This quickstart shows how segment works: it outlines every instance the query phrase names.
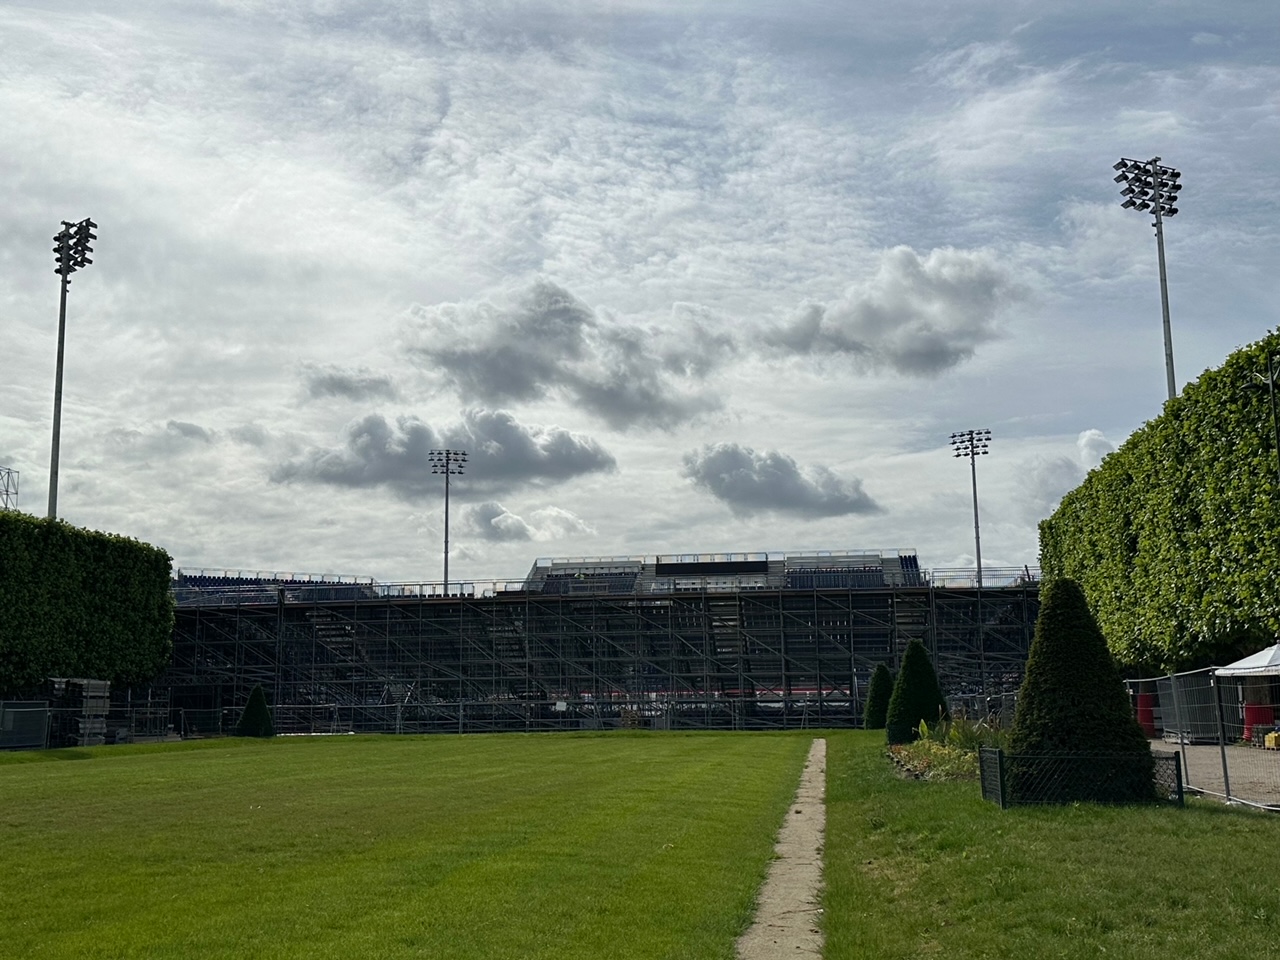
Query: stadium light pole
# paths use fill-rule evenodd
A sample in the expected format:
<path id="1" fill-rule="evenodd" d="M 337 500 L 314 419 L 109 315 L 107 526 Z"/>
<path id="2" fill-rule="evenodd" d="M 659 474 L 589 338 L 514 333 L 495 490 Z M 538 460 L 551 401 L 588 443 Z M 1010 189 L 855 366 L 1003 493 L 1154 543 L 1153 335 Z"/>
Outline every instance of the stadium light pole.
<path id="1" fill-rule="evenodd" d="M 954 457 L 959 458 L 967 456 L 970 460 L 972 481 L 975 541 L 975 554 L 977 569 L 976 578 L 979 591 L 983 586 L 978 503 L 976 476 L 976 457 L 988 454 L 992 431 L 986 429 L 978 430 L 971 429 L 950 434 L 950 440 Z"/>
<path id="2" fill-rule="evenodd" d="M 1145 162 L 1122 157 L 1112 168 L 1117 171 L 1114 181 L 1124 185 L 1121 191 L 1123 197 L 1122 208 L 1154 213 L 1153 225 L 1157 242 L 1168 396 L 1172 400 L 1176 395 L 1176 382 L 1174 369 L 1163 231 L 1163 219 L 1178 214 L 1176 203 L 1182 187 L 1180 170 L 1160 165 L 1160 156 Z"/>
<path id="3" fill-rule="evenodd" d="M 62 221 L 62 230 L 53 238 L 56 267 L 54 272 L 60 276 L 60 299 L 51 454 L 48 505 L 47 517 L 52 520 L 57 518 L 57 497 L 64 360 L 65 328 L 67 296 L 71 273 L 93 262 L 87 255 L 93 252 L 89 242 L 98 239 L 92 231 L 97 226 L 91 219 L 87 218 L 77 223 Z"/>
<path id="4" fill-rule="evenodd" d="M 468 453 L 460 450 L 440 449 L 429 451 L 428 459 L 432 466 L 431 473 L 444 475 L 444 548 L 443 559 L 444 593 L 448 596 L 449 580 L 449 509 L 450 477 L 454 475 L 463 475 Z"/>

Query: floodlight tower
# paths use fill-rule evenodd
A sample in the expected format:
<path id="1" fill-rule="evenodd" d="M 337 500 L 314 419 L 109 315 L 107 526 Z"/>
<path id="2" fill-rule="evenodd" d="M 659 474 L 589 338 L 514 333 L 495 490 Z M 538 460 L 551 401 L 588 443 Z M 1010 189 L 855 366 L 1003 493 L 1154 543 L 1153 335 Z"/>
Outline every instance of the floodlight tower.
<path id="1" fill-rule="evenodd" d="M 954 457 L 958 458 L 967 456 L 970 460 L 972 481 L 975 539 L 975 554 L 977 569 L 976 578 L 979 591 L 983 587 L 978 502 L 976 475 L 976 456 L 988 455 L 991 436 L 991 431 L 987 429 L 975 430 L 971 429 L 950 434 L 950 440 Z"/>
<path id="2" fill-rule="evenodd" d="M 429 450 L 428 459 L 432 466 L 432 474 L 443 474 L 445 483 L 444 510 L 444 552 L 443 559 L 444 593 L 448 596 L 449 582 L 449 508 L 450 476 L 463 474 L 468 455 L 465 451 L 445 449 Z"/>
<path id="3" fill-rule="evenodd" d="M 1168 395 L 1170 400 L 1176 396 L 1176 383 L 1174 370 L 1163 232 L 1163 219 L 1178 214 L 1176 203 L 1182 187 L 1180 170 L 1160 165 L 1160 157 L 1143 162 L 1122 157 L 1112 168 L 1117 171 L 1114 181 L 1122 184 L 1123 208 L 1141 212 L 1152 211 L 1157 243 Z"/>
<path id="4" fill-rule="evenodd" d="M 60 276 L 61 284 L 55 384 L 52 442 L 47 517 L 52 520 L 57 518 L 57 491 L 60 445 L 60 436 L 67 294 L 71 274 L 93 262 L 88 256 L 93 251 L 90 242 L 98 238 L 92 231 L 98 227 L 91 219 L 87 218 L 77 223 L 62 221 L 62 230 L 53 238 L 56 267 L 54 272 Z"/>

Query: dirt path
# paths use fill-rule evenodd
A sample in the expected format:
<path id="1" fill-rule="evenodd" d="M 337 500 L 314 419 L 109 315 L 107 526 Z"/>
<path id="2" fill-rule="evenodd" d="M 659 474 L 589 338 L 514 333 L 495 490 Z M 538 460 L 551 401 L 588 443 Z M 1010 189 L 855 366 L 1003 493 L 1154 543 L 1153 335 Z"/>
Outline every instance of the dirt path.
<path id="1" fill-rule="evenodd" d="M 775 960 L 779 958 L 821 958 L 823 939 L 820 927 L 823 840 L 825 827 L 826 740 L 816 738 L 812 744 L 795 798 L 789 808 L 775 845 L 775 858 L 760 893 L 754 923 L 736 944 L 739 960 Z"/>

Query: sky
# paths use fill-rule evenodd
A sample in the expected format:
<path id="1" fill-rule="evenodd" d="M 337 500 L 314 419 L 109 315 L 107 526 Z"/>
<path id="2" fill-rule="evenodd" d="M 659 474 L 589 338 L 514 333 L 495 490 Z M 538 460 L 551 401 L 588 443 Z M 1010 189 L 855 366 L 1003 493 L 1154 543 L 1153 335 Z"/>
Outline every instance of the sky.
<path id="1" fill-rule="evenodd" d="M 975 564 L 971 469 L 948 445 L 953 431 L 991 429 L 990 453 L 976 462 L 984 568 L 1037 564 L 1037 522 L 1111 450 L 1160 411 L 1167 396 L 1156 245 L 1149 215 L 1121 209 L 1113 162 L 1158 157 L 1184 174 L 1179 214 L 1165 225 L 1173 343 L 1178 388 L 1277 326 L 1280 168 L 1280 24 L 1272 0 L 1105 3 L 760 0 L 579 2 L 186 0 L 179 2 L 0 4 L 0 465 L 19 471 L 18 509 L 46 514 L 58 317 L 52 238 L 64 220 L 98 223 L 92 261 L 69 286 L 58 508 L 62 520 L 159 544 L 179 567 L 363 575 L 386 581 L 439 581 L 443 569 L 444 477 L 431 473 L 430 450 L 466 450 L 469 460 L 450 484 L 450 579 L 520 579 L 535 559 L 724 552 L 915 549 L 927 570 Z"/>

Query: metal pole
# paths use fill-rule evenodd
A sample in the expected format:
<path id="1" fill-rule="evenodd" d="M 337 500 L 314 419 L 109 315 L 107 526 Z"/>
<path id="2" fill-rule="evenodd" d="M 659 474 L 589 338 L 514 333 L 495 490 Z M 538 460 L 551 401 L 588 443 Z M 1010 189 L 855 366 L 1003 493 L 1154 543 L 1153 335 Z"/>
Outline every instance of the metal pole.
<path id="1" fill-rule="evenodd" d="M 980 591 L 983 585 L 979 521 L 978 499 L 976 477 L 976 453 L 974 448 L 971 444 L 970 453 L 972 482 L 974 513 L 975 539 L 975 549 L 977 568 L 977 586 Z"/>
<path id="2" fill-rule="evenodd" d="M 1177 690 L 1177 675 L 1172 673 L 1169 675 L 1174 721 L 1177 732 L 1179 753 L 1182 757 L 1182 767 L 1184 774 L 1189 776 L 1189 768 L 1187 764 L 1185 746 L 1187 739 L 1186 730 L 1189 726 L 1189 722 L 1184 723 L 1180 702 Z M 1168 725 L 1164 723 L 1164 731 L 1168 732 Z"/>
<path id="3" fill-rule="evenodd" d="M 1224 784 L 1224 795 L 1229 802 L 1232 798 L 1229 777 L 1229 770 L 1226 750 L 1225 727 L 1223 715 L 1223 707 L 1221 693 L 1221 685 L 1218 678 L 1211 672 L 1210 681 L 1215 693 L 1217 727 L 1222 771 Z"/>
<path id="4" fill-rule="evenodd" d="M 1275 359 L 1269 351 L 1267 361 L 1267 377 L 1273 425 L 1273 431 L 1275 436 L 1278 477 L 1280 475 L 1280 418 L 1277 414 L 1277 406 L 1275 376 L 1276 370 Z"/>
<path id="5" fill-rule="evenodd" d="M 448 597 L 449 591 L 449 495 L 450 485 L 449 458 L 446 452 L 444 464 L 445 488 L 444 515 L 444 554 L 443 559 L 444 595 Z"/>
<path id="6" fill-rule="evenodd" d="M 67 250 L 70 240 L 68 236 L 62 240 L 62 260 L 64 268 L 60 278 L 61 284 L 54 401 L 51 457 L 47 517 L 52 520 L 57 518 L 57 497 L 60 443 L 60 430 L 63 383 L 66 306 L 69 275 L 64 265 L 68 262 Z"/>
<path id="7" fill-rule="evenodd" d="M 1154 203 L 1156 236 L 1157 240 L 1164 341 L 1168 395 L 1169 399 L 1176 397 L 1176 384 L 1173 354 L 1165 257 L 1162 224 L 1162 206 L 1165 201 L 1165 191 L 1159 178 L 1158 157 L 1150 161 L 1151 176 L 1156 195 Z"/>

